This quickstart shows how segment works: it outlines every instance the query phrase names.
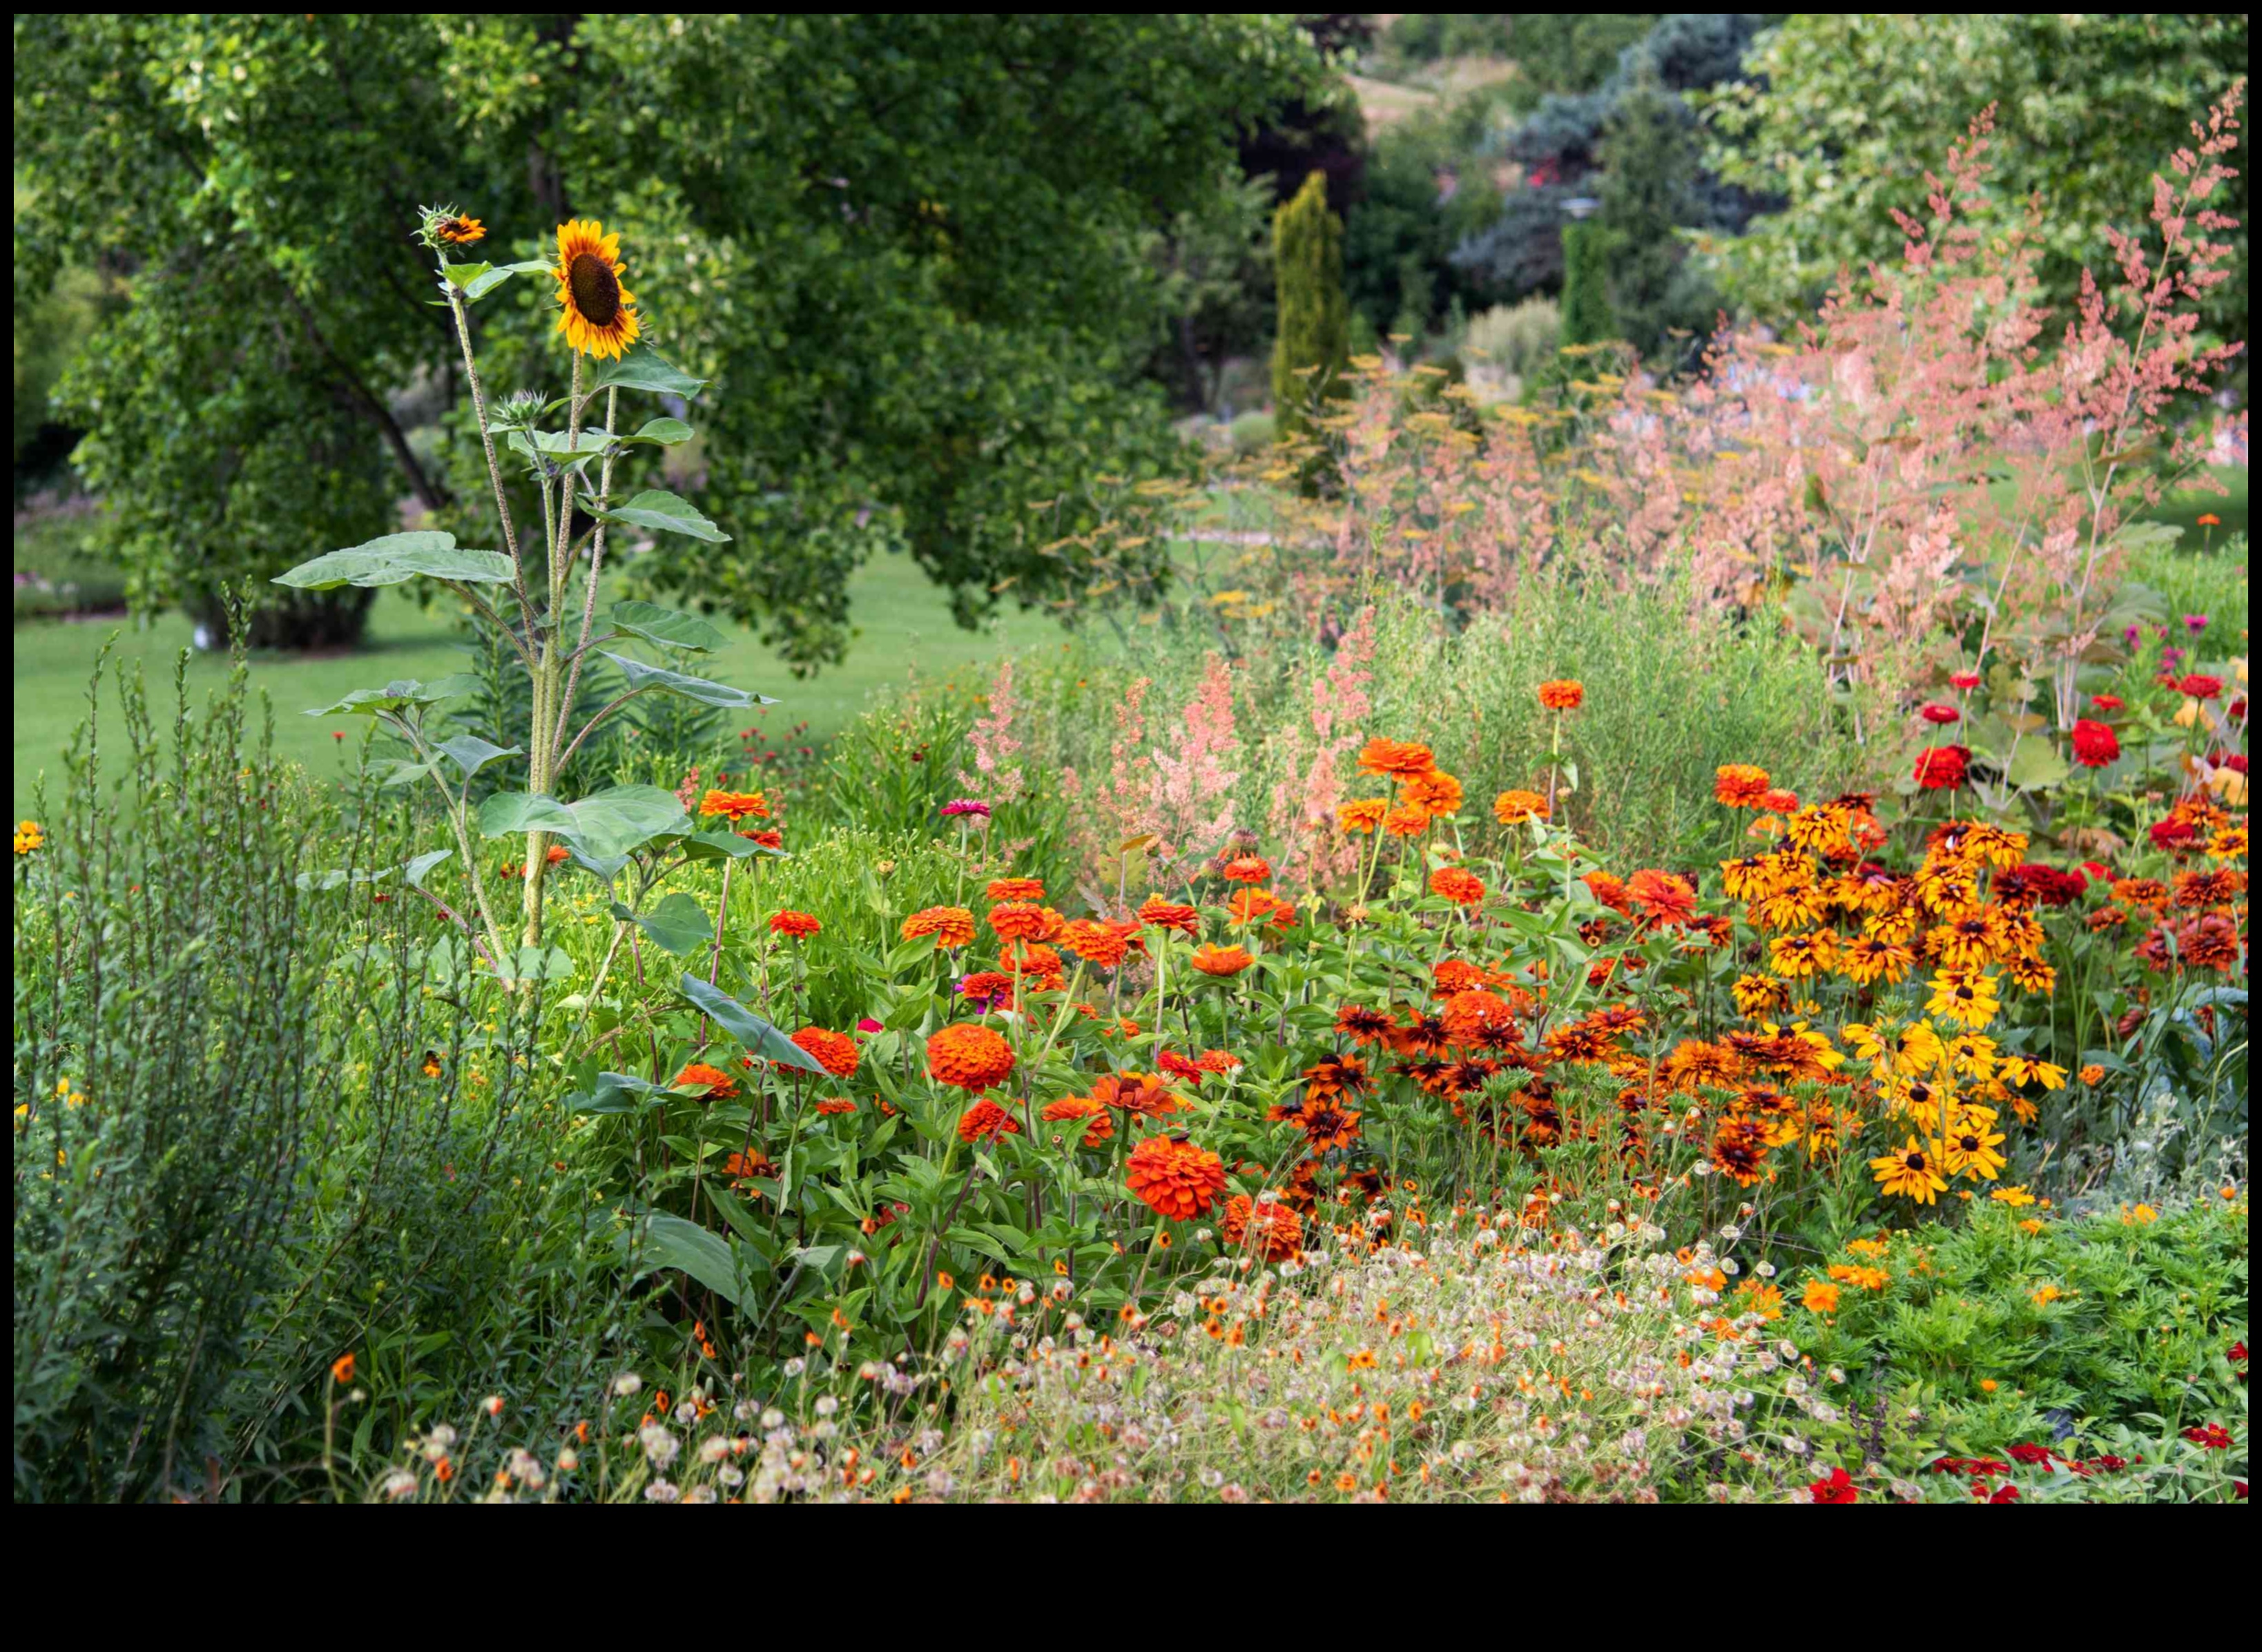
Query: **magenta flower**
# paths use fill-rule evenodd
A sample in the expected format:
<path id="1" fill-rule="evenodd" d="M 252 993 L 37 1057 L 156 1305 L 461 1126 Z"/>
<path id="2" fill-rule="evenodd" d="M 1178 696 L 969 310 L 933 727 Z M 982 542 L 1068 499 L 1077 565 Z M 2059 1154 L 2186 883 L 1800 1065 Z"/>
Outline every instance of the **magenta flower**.
<path id="1" fill-rule="evenodd" d="M 883 1030 L 883 1024 L 875 1018 L 866 1016 L 860 1019 L 857 1024 L 858 1031 L 867 1034 L 876 1033 Z"/>
<path id="2" fill-rule="evenodd" d="M 2209 615 L 2187 614 L 2183 616 L 2183 621 L 2187 629 L 2195 636 L 2204 631 L 2209 624 Z"/>
<path id="3" fill-rule="evenodd" d="M 969 815 L 977 815 L 986 819 L 991 815 L 991 806 L 984 801 L 972 799 L 956 799 L 942 806 L 939 813 L 945 818 Z"/>

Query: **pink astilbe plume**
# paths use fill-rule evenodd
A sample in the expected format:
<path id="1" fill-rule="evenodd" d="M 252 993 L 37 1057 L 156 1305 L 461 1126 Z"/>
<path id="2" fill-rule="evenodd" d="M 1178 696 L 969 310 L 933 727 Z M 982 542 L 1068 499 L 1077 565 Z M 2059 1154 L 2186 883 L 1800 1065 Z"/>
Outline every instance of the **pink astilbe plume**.
<path id="1" fill-rule="evenodd" d="M 1202 681 L 1185 710 L 1182 730 L 1174 752 L 1157 752 L 1151 760 L 1154 772 L 1150 815 L 1162 839 L 1157 851 L 1163 859 L 1183 863 L 1207 856 L 1234 830 L 1233 788 L 1240 774 L 1221 765 L 1239 748 L 1233 708 L 1231 672 L 1214 651 L 1207 657 Z"/>
<path id="2" fill-rule="evenodd" d="M 1364 607 L 1352 628 L 1341 638 L 1324 671 L 1315 672 L 1312 679 L 1308 743 L 1299 740 L 1300 778 L 1294 770 L 1275 786 L 1268 823 L 1273 837 L 1283 845 L 1282 880 L 1311 888 L 1349 875 L 1358 869 L 1358 849 L 1335 830 L 1335 813 L 1344 798 L 1343 761 L 1359 743 L 1371 707 L 1365 686 L 1373 675 L 1365 668 L 1375 654 L 1374 609 Z"/>
<path id="3" fill-rule="evenodd" d="M 974 772 L 959 771 L 958 781 L 969 790 L 998 807 L 1015 802 L 1022 796 L 1026 779 L 1021 767 L 1014 759 L 1023 748 L 1012 726 L 1019 706 L 1015 695 L 1012 662 L 1009 658 L 1000 664 L 987 692 L 987 714 L 974 723 L 968 740 L 974 757 Z"/>

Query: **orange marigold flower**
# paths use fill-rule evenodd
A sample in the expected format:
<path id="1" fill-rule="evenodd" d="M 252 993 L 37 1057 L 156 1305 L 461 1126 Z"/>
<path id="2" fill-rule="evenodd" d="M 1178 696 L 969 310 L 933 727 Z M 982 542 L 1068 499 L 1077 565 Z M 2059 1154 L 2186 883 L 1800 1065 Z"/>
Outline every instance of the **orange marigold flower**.
<path id="1" fill-rule="evenodd" d="M 1684 924 L 1693 916 L 1696 892 L 1686 879 L 1671 873 L 1646 869 L 1636 873 L 1626 887 L 1626 897 L 1646 916 L 1660 924 Z"/>
<path id="2" fill-rule="evenodd" d="M 814 1059 L 833 1077 L 846 1077 L 856 1072 L 861 1058 L 861 1046 L 848 1035 L 811 1025 L 805 1027 L 791 1036 L 791 1042 Z"/>
<path id="3" fill-rule="evenodd" d="M 759 792 L 740 793 L 709 789 L 703 796 L 698 812 L 703 817 L 723 817 L 734 823 L 746 818 L 767 819 L 771 809 L 764 794 Z"/>
<path id="4" fill-rule="evenodd" d="M 681 1089 L 698 1089 L 708 1100 L 727 1100 L 738 1094 L 737 1082 L 725 1072 L 704 1063 L 694 1063 L 686 1067 L 674 1079 L 672 1088 Z"/>
<path id="5" fill-rule="evenodd" d="M 1382 822 L 1384 831 L 1394 837 L 1409 837 L 1419 835 L 1429 828 L 1430 816 L 1419 807 L 1409 804 L 1402 804 L 1390 808 Z"/>
<path id="6" fill-rule="evenodd" d="M 1512 788 L 1500 793 L 1493 803 L 1493 812 L 1496 820 L 1503 826 L 1514 826 L 1530 820 L 1546 821 L 1550 816 L 1550 808 L 1544 794 L 1524 789 Z"/>
<path id="7" fill-rule="evenodd" d="M 1041 879 L 1010 877 L 991 880 L 985 891 L 986 898 L 993 901 L 1042 901 L 1045 894 L 1044 886 Z"/>
<path id="8" fill-rule="evenodd" d="M 1249 952 L 1239 946 L 1205 945 L 1195 950 L 1191 961 L 1197 971 L 1215 977 L 1225 978 L 1235 975 L 1250 966 L 1255 959 Z"/>
<path id="9" fill-rule="evenodd" d="M 1543 707 L 1558 711 L 1579 708 L 1583 701 L 1583 685 L 1576 679 L 1555 679 L 1541 683 L 1538 691 L 1539 701 Z"/>
<path id="10" fill-rule="evenodd" d="M 1421 809 L 1430 818 L 1451 816 L 1459 811 L 1464 801 L 1464 788 L 1457 778 L 1442 771 L 1433 769 L 1413 777 L 1405 783 L 1401 797 L 1406 804 Z"/>
<path id="11" fill-rule="evenodd" d="M 1010 901 L 993 906 L 987 916 L 991 925 L 1002 940 L 1051 940 L 1061 931 L 1062 923 L 1057 914 L 1033 901 Z"/>
<path id="12" fill-rule="evenodd" d="M 1081 1145 L 1087 1147 L 1100 1146 L 1112 1138 L 1114 1131 L 1114 1122 L 1103 1105 L 1090 1097 L 1068 1096 L 1053 1102 L 1041 1110 L 1041 1117 L 1048 1122 L 1059 1123 L 1089 1120 Z"/>
<path id="13" fill-rule="evenodd" d="M 1187 1221 L 1205 1214 L 1226 1190 L 1226 1174 L 1221 1157 L 1186 1140 L 1159 1134 L 1144 1139 L 1132 1151 L 1127 1164 L 1127 1186 L 1131 1192 L 1164 1218 Z"/>
<path id="14" fill-rule="evenodd" d="M 1759 808 L 1770 787 L 1770 776 L 1765 769 L 1749 764 L 1728 764 L 1716 768 L 1715 796 L 1719 804 L 1733 808 Z"/>
<path id="15" fill-rule="evenodd" d="M 1486 897 L 1486 887 L 1480 878 L 1462 867 L 1446 866 L 1433 872 L 1428 882 L 1431 893 L 1459 905 L 1474 906 L 1481 903 Z"/>
<path id="16" fill-rule="evenodd" d="M 1106 920 L 1078 919 L 1065 923 L 1058 937 L 1061 945 L 1097 966 L 1112 968 L 1120 964 L 1137 937 L 1137 926 Z"/>
<path id="17" fill-rule="evenodd" d="M 1001 1082 L 1012 1072 L 1016 1059 L 1005 1039 L 994 1030 L 978 1024 L 966 1023 L 945 1026 L 930 1036 L 927 1041 L 928 1071 L 936 1081 L 978 1092 Z"/>
<path id="18" fill-rule="evenodd" d="M 1020 1125 L 1005 1110 L 994 1102 L 985 1098 L 975 1103 L 962 1114 L 958 1125 L 958 1134 L 962 1140 L 974 1143 L 1011 1133 L 1020 1133 Z"/>
<path id="19" fill-rule="evenodd" d="M 819 920 L 810 914 L 794 910 L 781 910 L 769 919 L 769 928 L 774 934 L 790 938 L 803 938 L 820 932 L 823 927 Z"/>
<path id="20" fill-rule="evenodd" d="M 1358 772 L 1408 780 L 1435 767 L 1434 757 L 1429 746 L 1415 743 L 1379 738 L 1368 741 L 1359 755 Z"/>
<path id="21" fill-rule="evenodd" d="M 1391 807 L 1387 798 L 1362 798 L 1340 805 L 1336 816 L 1338 828 L 1346 834 L 1370 835 L 1382 823 Z"/>
<path id="22" fill-rule="evenodd" d="M 1250 884 L 1259 884 L 1268 880 L 1273 872 L 1270 863 L 1261 857 L 1254 855 L 1243 855 L 1233 858 L 1221 869 L 1221 875 L 1228 880 Z"/>
<path id="23" fill-rule="evenodd" d="M 1170 901 L 1158 894 L 1151 894 L 1136 911 L 1140 923 L 1155 927 L 1178 930 L 1191 936 L 1199 933 L 1199 923 L 1198 911 L 1193 906 Z"/>
<path id="24" fill-rule="evenodd" d="M 950 951 L 971 943 L 976 933 L 973 915 L 965 909 L 952 907 L 934 907 L 917 912 L 904 921 L 900 933 L 903 939 L 909 940 L 933 934 L 940 948 Z"/>
<path id="25" fill-rule="evenodd" d="M 1290 1261 L 1300 1252 L 1302 1226 L 1300 1217 L 1269 1189 L 1253 1201 L 1248 1195 L 1233 1195 L 1227 1202 L 1220 1218 L 1220 1231 L 1226 1246 L 1232 1250 L 1251 1249 L 1266 1263 Z"/>

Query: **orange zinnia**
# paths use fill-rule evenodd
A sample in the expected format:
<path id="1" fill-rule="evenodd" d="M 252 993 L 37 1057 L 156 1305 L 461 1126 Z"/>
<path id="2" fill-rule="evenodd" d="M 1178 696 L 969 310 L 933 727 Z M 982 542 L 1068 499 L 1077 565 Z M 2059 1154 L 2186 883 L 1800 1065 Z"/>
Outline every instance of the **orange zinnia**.
<path id="1" fill-rule="evenodd" d="M 760 792 L 738 793 L 710 789 L 704 794 L 698 811 L 702 817 L 723 817 L 735 823 L 745 818 L 768 818 L 771 811 L 766 798 Z"/>
<path id="2" fill-rule="evenodd" d="M 822 924 L 813 915 L 794 910 L 783 910 L 773 916 L 768 923 L 772 933 L 790 938 L 801 938 L 821 932 Z"/>
<path id="3" fill-rule="evenodd" d="M 1227 905 L 1228 913 L 1237 924 L 1268 922 L 1275 928 L 1284 929 L 1294 927 L 1294 906 L 1267 890 L 1250 887 L 1237 891 Z"/>
<path id="4" fill-rule="evenodd" d="M 1420 743 L 1379 738 L 1366 742 L 1358 759 L 1358 771 L 1407 780 L 1435 767 L 1432 750 Z"/>
<path id="5" fill-rule="evenodd" d="M 847 1035 L 811 1025 L 792 1034 L 791 1042 L 814 1059 L 833 1077 L 846 1077 L 856 1072 L 861 1058 L 861 1048 L 854 1039 Z"/>
<path id="6" fill-rule="evenodd" d="M 1460 866 L 1442 867 L 1431 874 L 1429 883 L 1430 892 L 1459 905 L 1473 906 L 1481 903 L 1486 894 L 1486 887 L 1480 879 Z"/>
<path id="7" fill-rule="evenodd" d="M 986 898 L 993 901 L 1041 901 L 1045 894 L 1044 884 L 1039 879 L 1011 877 L 994 880 L 990 882 L 985 891 Z"/>
<path id="8" fill-rule="evenodd" d="M 1348 834 L 1370 834 L 1382 822 L 1390 808 L 1389 801 L 1385 798 L 1364 798 L 1351 801 L 1338 808 L 1336 818 L 1339 830 Z"/>
<path id="9" fill-rule="evenodd" d="M 962 1115 L 958 1126 L 958 1134 L 962 1140 L 974 1143 L 1010 1133 L 1020 1133 L 1020 1124 L 997 1103 L 985 1098 L 976 1102 Z"/>
<path id="10" fill-rule="evenodd" d="M 1227 1246 L 1232 1249 L 1252 1248 L 1264 1262 L 1289 1261 L 1300 1252 L 1301 1218 L 1269 1189 L 1254 1201 L 1248 1195 L 1235 1195 L 1228 1200 L 1220 1219 L 1221 1232 Z"/>
<path id="11" fill-rule="evenodd" d="M 1004 1038 L 993 1030 L 975 1023 L 947 1024 L 930 1036 L 927 1042 L 928 1071 L 936 1081 L 978 1092 L 1003 1081 L 1013 1070 L 1016 1059 Z"/>
<path id="12" fill-rule="evenodd" d="M 1094 1082 L 1091 1098 L 1098 1106 L 1120 1108 L 1142 1117 L 1159 1117 L 1187 1110 L 1183 1103 L 1168 1090 L 1159 1078 L 1128 1070 L 1121 1074 L 1103 1075 Z"/>
<path id="13" fill-rule="evenodd" d="M 1771 778 L 1765 769 L 1749 764 L 1729 764 L 1716 768 L 1716 801 L 1725 806 L 1733 808 L 1760 808 L 1771 785 Z"/>
<path id="14" fill-rule="evenodd" d="M 1501 792 L 1495 800 L 1493 812 L 1496 820 L 1503 826 L 1514 826 L 1530 820 L 1546 821 L 1550 816 L 1550 807 L 1544 794 L 1527 790 L 1513 788 Z"/>
<path id="15" fill-rule="evenodd" d="M 674 1079 L 672 1088 L 681 1089 L 697 1089 L 709 1100 L 728 1100 L 738 1094 L 738 1084 L 727 1073 L 704 1063 L 694 1063 L 686 1067 Z"/>
<path id="16" fill-rule="evenodd" d="M 1186 1140 L 1159 1134 L 1144 1139 L 1133 1151 L 1127 1162 L 1127 1187 L 1162 1217 L 1188 1221 L 1207 1212 L 1226 1189 L 1226 1174 L 1221 1157 Z"/>
<path id="17" fill-rule="evenodd" d="M 1459 779 L 1440 770 L 1431 769 L 1411 778 L 1404 786 L 1402 798 L 1406 804 L 1421 809 L 1428 817 L 1436 818 L 1452 815 L 1459 810 L 1464 800 L 1464 790 Z"/>
<path id="18" fill-rule="evenodd" d="M 1583 685 L 1576 679 L 1556 679 L 1541 683 L 1538 691 L 1539 700 L 1544 708 L 1559 711 L 1579 708 L 1583 701 Z"/>
<path id="19" fill-rule="evenodd" d="M 992 907 L 987 917 L 991 925 L 1002 940 L 1049 940 L 1060 931 L 1060 921 L 1056 914 L 1032 901 L 1007 901 Z"/>
<path id="20" fill-rule="evenodd" d="M 935 935 L 939 947 L 949 951 L 969 944 L 975 937 L 975 922 L 969 910 L 954 907 L 934 907 L 917 912 L 904 921 L 900 933 L 903 939 L 909 940 L 930 934 Z"/>
<path id="21" fill-rule="evenodd" d="M 1646 915 L 1661 924 L 1684 924 L 1693 916 L 1696 891 L 1686 880 L 1676 874 L 1653 870 L 1638 871 L 1626 887 L 1626 896 Z"/>
<path id="22" fill-rule="evenodd" d="M 1271 876 L 1272 869 L 1269 862 L 1257 855 L 1243 855 L 1233 858 L 1221 869 L 1221 875 L 1228 880 L 1251 884 L 1264 883 Z"/>
<path id="23" fill-rule="evenodd" d="M 1198 911 L 1193 906 L 1169 901 L 1158 894 L 1150 894 L 1136 911 L 1140 923 L 1159 928 L 1176 930 L 1191 936 L 1198 933 L 1199 926 Z"/>
<path id="24" fill-rule="evenodd" d="M 1082 1145 L 1088 1147 L 1101 1146 L 1113 1136 L 1114 1125 L 1113 1118 L 1098 1102 L 1089 1097 L 1067 1096 L 1048 1104 L 1039 1116 L 1047 1122 L 1063 1123 L 1082 1120 L 1089 1121 L 1082 1138 Z"/>
<path id="25" fill-rule="evenodd" d="M 1095 966 L 1110 968 L 1120 964 L 1134 943 L 1138 926 L 1103 920 L 1079 919 L 1069 922 L 1059 933 L 1060 945 Z"/>
<path id="26" fill-rule="evenodd" d="M 1390 837 L 1408 837 L 1418 835 L 1428 829 L 1430 818 L 1423 809 L 1410 804 L 1402 804 L 1391 808 L 1382 820 L 1383 829 Z"/>
<path id="27" fill-rule="evenodd" d="M 1191 961 L 1197 971 L 1214 977 L 1226 978 L 1235 975 L 1250 966 L 1255 959 L 1249 952 L 1239 946 L 1205 945 L 1195 950 Z"/>

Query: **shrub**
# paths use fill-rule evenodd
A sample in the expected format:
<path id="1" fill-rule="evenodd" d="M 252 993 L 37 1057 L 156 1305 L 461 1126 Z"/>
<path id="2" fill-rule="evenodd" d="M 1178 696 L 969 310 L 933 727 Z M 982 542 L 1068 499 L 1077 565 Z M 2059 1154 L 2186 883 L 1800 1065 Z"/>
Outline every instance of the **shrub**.
<path id="1" fill-rule="evenodd" d="M 1277 437 L 1277 421 L 1273 414 L 1260 413 L 1248 413 L 1237 416 L 1229 426 L 1231 448 L 1237 457 L 1253 457 L 1262 455 L 1272 446 Z"/>
<path id="2" fill-rule="evenodd" d="M 1561 339 L 1561 316 L 1556 303 L 1544 297 L 1529 298 L 1513 305 L 1499 305 L 1483 312 L 1471 320 L 1466 350 L 1479 364 L 1471 368 L 1471 381 L 1475 384 L 1489 374 L 1493 382 L 1502 385 L 1506 399 L 1515 400 L 1522 382 L 1529 379 L 1552 358 Z"/>

